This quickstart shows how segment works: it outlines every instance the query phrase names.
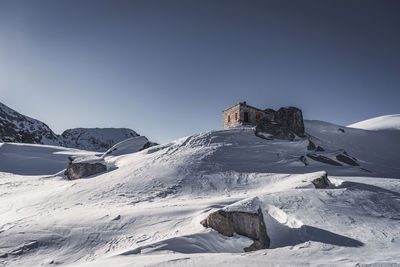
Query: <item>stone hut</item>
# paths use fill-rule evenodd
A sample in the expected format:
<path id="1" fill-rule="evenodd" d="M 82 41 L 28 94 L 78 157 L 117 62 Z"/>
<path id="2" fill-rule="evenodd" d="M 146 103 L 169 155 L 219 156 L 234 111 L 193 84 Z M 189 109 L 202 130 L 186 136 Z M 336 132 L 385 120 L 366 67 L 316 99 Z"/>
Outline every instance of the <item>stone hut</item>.
<path id="1" fill-rule="evenodd" d="M 302 137 L 304 136 L 304 126 L 302 112 L 301 110 L 295 107 L 283 107 L 276 111 L 272 109 L 266 109 L 262 110 L 249 105 L 245 102 L 240 102 L 222 111 L 223 113 L 223 128 L 227 128 L 239 126 L 256 126 L 256 131 L 272 134 L 273 136 L 288 137 L 292 138 L 293 134 Z"/>
<path id="2" fill-rule="evenodd" d="M 227 128 L 231 127 L 247 125 L 256 125 L 258 121 L 261 121 L 264 117 L 268 115 L 265 111 L 251 106 L 244 102 L 240 102 L 224 110 L 223 111 L 223 128 Z"/>

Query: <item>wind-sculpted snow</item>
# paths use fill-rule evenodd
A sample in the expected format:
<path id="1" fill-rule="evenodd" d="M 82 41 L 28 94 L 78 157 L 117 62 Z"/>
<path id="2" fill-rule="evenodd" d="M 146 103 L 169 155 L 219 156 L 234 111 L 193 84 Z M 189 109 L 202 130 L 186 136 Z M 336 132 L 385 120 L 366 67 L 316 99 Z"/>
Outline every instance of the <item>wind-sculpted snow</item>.
<path id="1" fill-rule="evenodd" d="M 391 115 L 382 116 L 374 118 L 373 118 L 359 122 L 349 125 L 346 127 L 368 130 L 400 130 L 400 114 L 395 114 Z"/>
<path id="2" fill-rule="evenodd" d="M 306 122 L 306 132 L 329 153 L 335 150 L 345 149 L 348 154 L 356 157 L 361 166 L 333 166 L 310 160 L 310 166 L 305 166 L 298 157 L 307 153 L 308 139 L 302 139 L 292 142 L 257 138 L 251 128 L 242 128 L 208 132 L 183 138 L 170 143 L 151 147 L 135 153 L 104 156 L 104 161 L 112 167 L 110 171 L 85 179 L 68 181 L 57 166 L 53 172 L 58 175 L 23 175 L 17 171 L 18 163 L 0 173 L 0 262 L 12 266 L 68 264 L 86 266 L 118 266 L 122 265 L 145 266 L 205 266 L 244 266 L 328 264 L 333 265 L 382 264 L 398 263 L 400 246 L 400 190 L 398 164 L 391 156 L 395 155 L 397 135 L 379 137 L 378 133 L 343 127 L 344 132 L 338 130 L 339 126 L 318 122 Z M 212 229 L 205 228 L 199 223 L 215 210 L 227 208 L 250 209 L 261 205 L 268 235 L 271 239 L 271 249 L 247 253 L 242 250 L 253 242 L 245 237 L 235 236 L 231 238 L 222 236 Z M 315 189 L 311 181 L 320 176 L 323 170 L 327 171 L 332 185 L 326 189 Z M 27 158 L 36 152 L 33 146 L 18 152 L 17 147 L 12 153 L 21 153 Z M 58 159 L 55 154 L 47 152 L 49 165 L 58 166 Z M 4 144 L 0 149 L 0 159 L 8 159 L 10 151 L 3 153 Z M 66 155 L 75 151 L 66 149 L 61 152 Z M 370 173 L 360 169 L 369 168 Z"/>

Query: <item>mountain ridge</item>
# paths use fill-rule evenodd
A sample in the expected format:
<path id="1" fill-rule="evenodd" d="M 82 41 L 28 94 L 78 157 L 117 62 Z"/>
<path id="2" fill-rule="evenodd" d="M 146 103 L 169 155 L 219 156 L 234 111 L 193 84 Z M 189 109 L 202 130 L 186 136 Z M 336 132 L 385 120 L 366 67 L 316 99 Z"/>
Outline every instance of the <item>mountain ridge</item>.
<path id="1" fill-rule="evenodd" d="M 132 129 L 126 128 L 74 128 L 65 130 L 61 135 L 55 134 L 48 125 L 41 121 L 22 114 L 0 102 L 0 142 L 8 142 L 25 143 L 51 145 L 101 152 L 105 152 L 114 145 L 119 142 L 129 138 L 135 137 L 140 135 Z"/>

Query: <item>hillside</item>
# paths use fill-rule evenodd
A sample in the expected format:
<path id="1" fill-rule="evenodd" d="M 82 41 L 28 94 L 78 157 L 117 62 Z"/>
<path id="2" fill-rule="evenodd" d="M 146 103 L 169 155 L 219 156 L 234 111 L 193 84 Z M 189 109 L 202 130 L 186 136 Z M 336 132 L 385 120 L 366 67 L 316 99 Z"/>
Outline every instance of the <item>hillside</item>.
<path id="1" fill-rule="evenodd" d="M 368 130 L 400 130 L 400 114 L 395 114 L 393 115 L 389 115 L 373 118 L 359 122 L 349 125 L 346 127 Z"/>
<path id="2" fill-rule="evenodd" d="M 44 144 L 48 144 L 52 145 L 59 144 L 58 137 L 47 125 L 42 122 L 23 115 L 0 103 L 0 142 L 12 142 L 25 143 Z"/>
<path id="3" fill-rule="evenodd" d="M 140 136 L 136 132 L 130 129 L 124 128 L 76 128 L 74 129 L 69 129 L 63 132 L 59 138 L 60 145 L 65 147 L 74 148 L 92 151 L 99 151 L 103 152 L 107 150 L 117 143 L 132 137 Z"/>
<path id="4" fill-rule="evenodd" d="M 170 143 L 151 147 L 136 153 L 105 155 L 108 171 L 89 178 L 69 181 L 62 174 L 62 168 L 54 176 L 51 171 L 44 175 L 21 175 L 11 169 L 0 171 L 0 200 L 3 204 L 0 209 L 0 261 L 11 266 L 67 264 L 83 266 L 118 266 L 122 265 L 149 266 L 199 265 L 207 261 L 210 266 L 276 265 L 329 264 L 388 264 L 398 262 L 398 252 L 400 248 L 400 193 L 399 178 L 400 168 L 396 158 L 392 158 L 399 149 L 399 135 L 395 132 L 367 131 L 343 127 L 319 121 L 305 121 L 306 132 L 316 145 L 323 147 L 324 151 L 308 150 L 308 139 L 298 139 L 294 141 L 266 140 L 255 136 L 252 128 L 238 128 L 207 132 L 179 139 Z M 242 248 L 252 243 L 249 239 L 238 235 L 228 238 L 199 224 L 211 212 L 227 206 L 237 207 L 251 201 L 255 196 L 260 200 L 271 245 L 270 249 L 244 253 Z M 310 152 L 336 160 L 335 155 L 343 150 L 356 159 L 360 166 L 347 165 L 335 166 L 308 158 Z M 14 154 L 29 156 L 31 149 L 42 146 L 7 144 L 8 149 L 5 154 L 0 147 L 1 158 Z M 314 189 L 310 181 L 319 175 L 321 170 L 327 170 L 332 183 L 329 189 Z M 61 149 L 63 154 L 86 153 L 68 149 Z M 47 150 L 43 152 L 50 159 L 59 153 Z M 306 155 L 308 165 L 303 164 L 299 157 Z"/>
<path id="5" fill-rule="evenodd" d="M 25 143 L 49 145 L 54 145 L 92 151 L 103 152 L 107 150 L 117 143 L 129 138 L 138 136 L 140 135 L 131 129 L 123 128 L 83 128 L 67 129 L 60 135 L 55 134 L 46 124 L 38 120 L 23 115 L 1 103 L 0 104 L 0 142 L 6 142 Z"/>

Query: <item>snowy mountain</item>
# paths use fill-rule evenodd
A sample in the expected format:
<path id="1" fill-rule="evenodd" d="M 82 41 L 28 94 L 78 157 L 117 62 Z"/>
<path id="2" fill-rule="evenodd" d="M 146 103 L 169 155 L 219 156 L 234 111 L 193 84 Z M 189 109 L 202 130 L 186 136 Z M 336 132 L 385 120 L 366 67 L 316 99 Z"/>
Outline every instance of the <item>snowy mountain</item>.
<path id="1" fill-rule="evenodd" d="M 47 125 L 42 122 L 23 115 L 0 103 L 0 142 L 7 142 L 26 143 L 50 145 L 55 145 L 92 151 L 103 152 L 110 148 L 117 143 L 129 138 L 139 136 L 135 131 L 125 128 L 81 128 L 69 129 L 65 131 L 60 135 L 56 135 Z"/>
<path id="2" fill-rule="evenodd" d="M 370 130 L 400 130 L 400 114 L 396 114 L 392 115 L 389 115 L 373 118 L 359 122 L 346 126 L 348 127 L 361 129 Z"/>
<path id="3" fill-rule="evenodd" d="M 139 136 L 136 132 L 130 129 L 124 128 L 77 128 L 73 129 L 69 129 L 63 132 L 59 138 L 61 146 L 80 149 L 92 151 L 99 151 L 103 152 L 110 148 L 117 143 L 126 139 L 134 137 Z"/>
<path id="4" fill-rule="evenodd" d="M 294 141 L 280 140 L 268 140 L 255 136 L 253 129 L 244 127 L 201 133 L 132 153 L 129 147 L 139 147 L 140 140 L 119 143 L 116 152 L 103 155 L 108 171 L 87 178 L 70 181 L 65 178 L 58 160 L 59 155 L 85 155 L 85 151 L 37 145 L 5 144 L 0 148 L 0 252 L 0 262 L 11 266 L 69 264 L 75 266 L 205 266 L 223 266 L 308 265 L 312 263 L 318 265 L 391 265 L 399 262 L 400 238 L 400 167 L 397 154 L 400 148 L 400 136 L 398 131 L 369 131 L 344 127 L 320 121 L 305 121 L 306 138 L 298 138 Z M 270 242 L 269 249 L 246 253 L 242 250 L 253 242 L 249 238 L 236 234 L 229 238 L 199 224 L 209 214 L 220 209 L 229 210 L 252 210 L 261 208 Z M 315 189 L 311 182 L 323 170 L 327 170 L 331 185 L 325 189 Z M 36 170 L 36 175 L 28 175 L 18 170 L 18 163 L 4 169 L 5 160 L 11 163 L 30 158 L 33 162 L 22 171 Z M 353 166 L 337 159 L 337 155 L 347 155 L 358 164 Z M 59 170 L 49 169 L 49 165 L 58 166 Z M 35 158 L 40 153 L 45 162 Z"/>
<path id="5" fill-rule="evenodd" d="M 46 144 L 59 144 L 58 137 L 47 125 L 42 122 L 23 115 L 0 103 L 0 142 L 14 142 L 23 143 Z"/>

